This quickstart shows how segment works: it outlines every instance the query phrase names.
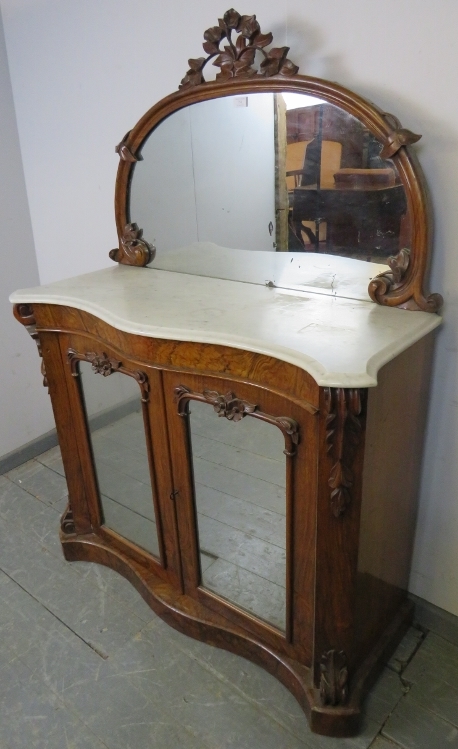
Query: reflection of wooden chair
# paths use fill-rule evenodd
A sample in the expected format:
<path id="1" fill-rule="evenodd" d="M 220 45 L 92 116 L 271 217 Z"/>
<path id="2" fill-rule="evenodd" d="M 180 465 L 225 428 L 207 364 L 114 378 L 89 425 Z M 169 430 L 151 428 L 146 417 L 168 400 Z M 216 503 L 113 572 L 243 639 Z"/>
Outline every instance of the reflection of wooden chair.
<path id="1" fill-rule="evenodd" d="M 288 192 L 301 184 L 301 178 L 304 172 L 304 167 L 306 148 L 311 141 L 300 141 L 287 144 L 286 151 L 286 181 Z"/>
<path id="2" fill-rule="evenodd" d="M 342 144 L 336 141 L 324 140 L 320 143 L 315 139 L 311 141 L 295 142 L 287 145 L 286 164 L 286 179 L 288 191 L 293 191 L 296 187 L 315 186 L 319 183 L 321 189 L 332 189 L 334 185 L 334 174 L 340 170 L 342 154 Z M 302 221 L 300 230 L 296 227 L 292 228 L 297 238 L 304 246 L 308 244 L 318 244 L 316 235 L 317 227 L 314 221 Z M 318 234 L 318 241 L 325 241 L 327 231 L 326 222 L 322 221 L 319 225 Z M 318 167 L 319 169 L 319 181 L 318 178 Z"/>

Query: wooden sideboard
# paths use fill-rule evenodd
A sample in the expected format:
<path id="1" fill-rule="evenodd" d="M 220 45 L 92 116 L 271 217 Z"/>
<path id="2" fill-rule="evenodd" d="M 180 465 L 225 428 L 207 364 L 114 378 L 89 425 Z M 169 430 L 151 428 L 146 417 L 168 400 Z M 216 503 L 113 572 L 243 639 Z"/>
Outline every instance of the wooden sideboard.
<path id="1" fill-rule="evenodd" d="M 254 294 L 247 284 L 168 272 L 119 267 L 13 295 L 16 315 L 39 340 L 46 382 L 51 396 L 69 489 L 69 505 L 60 525 L 64 557 L 104 563 L 127 577 L 159 616 L 184 633 L 248 657 L 278 677 L 299 700 L 315 732 L 345 736 L 357 730 L 363 696 L 411 621 L 412 606 L 406 600 L 434 329 L 441 320 L 435 315 L 382 308 L 372 304 L 259 287 Z M 212 546 L 206 542 L 196 494 L 194 443 L 191 426 L 196 403 L 206 416 L 201 438 L 212 441 L 217 424 L 226 421 L 240 460 L 244 457 L 243 422 L 257 423 L 276 435 L 285 478 L 283 514 L 285 525 L 284 554 L 270 567 L 283 575 L 284 608 L 271 616 L 257 593 L 246 597 L 253 578 L 247 570 L 254 529 L 244 529 L 241 566 L 236 569 L 246 581 L 236 595 L 223 575 L 227 590 L 206 581 L 200 546 Z M 152 492 L 152 522 L 142 519 L 143 527 L 157 533 L 157 545 L 140 542 L 107 519 L 109 490 L 101 487 L 95 434 L 85 404 L 81 373 L 82 366 L 104 387 L 109 380 L 129 380 L 143 416 L 143 432 Z M 295 333 L 296 350 L 286 334 L 306 307 L 311 325 Z M 244 345 L 234 345 L 241 325 L 231 322 L 231 305 L 238 305 L 245 320 Z M 316 336 L 313 320 L 325 320 L 327 315 L 344 323 Z M 276 316 L 282 338 L 249 312 Z M 249 502 L 263 502 L 250 496 L 250 471 L 245 467 L 238 473 Z M 115 455 L 114 469 L 126 460 L 131 432 L 125 431 L 125 449 Z M 261 443 L 250 441 L 248 456 L 262 454 Z M 256 564 L 270 568 L 268 559 L 259 550 Z M 180 300 L 180 284 L 189 288 L 189 301 Z M 190 341 L 189 319 L 195 320 L 201 318 Z M 216 547 L 213 557 L 235 559 Z M 352 344 L 347 337 L 353 319 Z"/>

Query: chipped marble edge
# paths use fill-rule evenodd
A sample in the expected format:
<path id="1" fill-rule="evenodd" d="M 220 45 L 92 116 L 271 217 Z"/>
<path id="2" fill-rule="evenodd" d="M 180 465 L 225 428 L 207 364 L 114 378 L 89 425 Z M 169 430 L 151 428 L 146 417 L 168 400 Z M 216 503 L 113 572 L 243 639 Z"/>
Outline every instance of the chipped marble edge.
<path id="1" fill-rule="evenodd" d="M 413 331 L 408 331 L 397 340 L 388 344 L 369 358 L 366 363 L 366 371 L 340 372 L 329 371 L 317 360 L 302 352 L 274 343 L 267 345 L 254 338 L 246 338 L 240 335 L 227 333 L 169 328 L 165 326 L 145 325 L 118 316 L 95 303 L 64 293 L 47 293 L 38 288 L 14 291 L 8 299 L 13 304 L 20 303 L 53 304 L 63 306 L 69 306 L 94 315 L 108 324 L 124 332 L 147 337 L 228 346 L 276 358 L 296 366 L 310 374 L 320 387 L 340 387 L 361 388 L 377 386 L 377 372 L 387 363 L 428 334 L 442 323 L 442 317 L 433 313 L 429 314 L 429 324 L 420 325 Z M 403 314 L 422 314 L 409 311 L 399 311 Z"/>

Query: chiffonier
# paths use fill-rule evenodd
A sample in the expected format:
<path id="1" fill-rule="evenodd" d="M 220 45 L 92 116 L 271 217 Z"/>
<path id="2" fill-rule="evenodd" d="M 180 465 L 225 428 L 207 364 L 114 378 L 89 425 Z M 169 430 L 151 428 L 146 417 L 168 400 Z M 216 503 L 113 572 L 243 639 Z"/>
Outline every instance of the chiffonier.
<path id="1" fill-rule="evenodd" d="M 410 624 L 413 609 L 406 596 L 412 548 L 431 360 L 441 297 L 423 292 L 431 239 L 425 184 L 412 145 L 420 137 L 402 127 L 397 119 L 335 83 L 299 75 L 285 48 L 272 48 L 272 35 L 262 33 L 257 19 L 231 10 L 204 34 L 204 56 L 192 60 L 178 90 L 153 106 L 115 148 L 120 158 L 114 203 L 119 242 L 106 269 L 11 295 L 15 315 L 38 343 L 45 383 L 50 390 L 70 499 L 60 529 L 64 558 L 102 563 L 125 575 L 158 615 L 185 634 L 247 657 L 272 673 L 296 696 L 315 732 L 339 736 L 356 733 L 364 695 Z M 210 60 L 219 70 L 215 81 L 205 82 L 204 71 Z"/>

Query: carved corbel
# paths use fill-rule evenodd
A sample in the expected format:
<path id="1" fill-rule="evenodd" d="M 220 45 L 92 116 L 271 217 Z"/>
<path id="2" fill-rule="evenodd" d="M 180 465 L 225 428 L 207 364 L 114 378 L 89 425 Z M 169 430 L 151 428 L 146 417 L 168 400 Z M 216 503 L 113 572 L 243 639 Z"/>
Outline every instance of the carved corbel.
<path id="1" fill-rule="evenodd" d="M 154 259 L 157 249 L 142 238 L 143 230 L 138 227 L 136 223 L 130 223 L 125 226 L 123 235 L 120 238 L 120 247 L 110 251 L 109 255 L 111 259 L 119 263 L 129 265 L 141 267 L 145 266 Z"/>
<path id="2" fill-rule="evenodd" d="M 320 697 L 323 706 L 328 705 L 334 706 L 345 705 L 348 699 L 348 672 L 346 654 L 342 651 L 331 650 L 323 654 L 320 665 Z"/>
<path id="3" fill-rule="evenodd" d="M 330 501 L 333 515 L 337 518 L 344 514 L 352 499 L 351 492 L 354 481 L 354 476 L 352 468 L 354 458 L 361 439 L 363 420 L 362 416 L 364 391 L 357 389 L 331 388 L 325 388 L 325 402 L 326 436 L 327 452 L 331 455 L 333 462 L 328 481 L 331 490 Z"/>
<path id="4" fill-rule="evenodd" d="M 42 355 L 42 349 L 38 334 L 36 330 L 36 322 L 33 311 L 33 307 L 25 303 L 18 303 L 13 306 L 13 314 L 18 321 L 26 327 L 27 331 L 36 344 L 37 345 L 38 353 L 41 359 L 41 372 L 43 379 L 43 386 L 48 388 L 48 383 L 44 361 Z"/>
<path id="5" fill-rule="evenodd" d="M 269 46 L 273 40 L 272 33 L 262 34 L 260 27 L 255 15 L 247 15 L 241 16 L 235 9 L 230 9 L 218 21 L 218 26 L 211 27 L 204 32 L 204 39 L 203 48 L 207 56 L 188 60 L 189 68 L 179 87 L 183 89 L 205 83 L 203 69 L 211 59 L 216 58 L 213 63 L 220 71 L 215 78 L 219 81 L 223 81 L 235 78 L 271 77 L 277 75 L 292 76 L 298 72 L 298 66 L 294 65 L 287 57 L 289 47 L 274 48 L 266 52 L 265 47 Z M 264 58 L 258 71 L 252 66 L 255 60 L 256 52 L 260 52 Z M 234 43 L 232 37 L 233 31 L 239 35 Z M 221 49 L 219 45 L 226 39 L 225 47 Z"/>

